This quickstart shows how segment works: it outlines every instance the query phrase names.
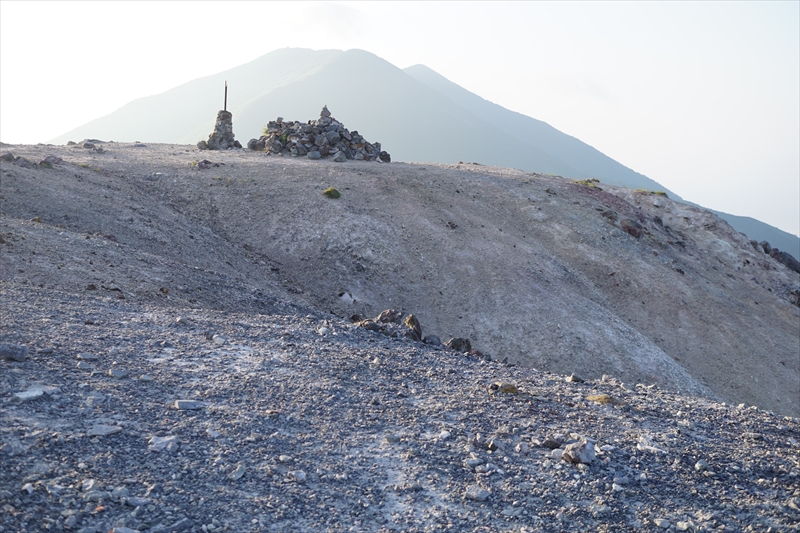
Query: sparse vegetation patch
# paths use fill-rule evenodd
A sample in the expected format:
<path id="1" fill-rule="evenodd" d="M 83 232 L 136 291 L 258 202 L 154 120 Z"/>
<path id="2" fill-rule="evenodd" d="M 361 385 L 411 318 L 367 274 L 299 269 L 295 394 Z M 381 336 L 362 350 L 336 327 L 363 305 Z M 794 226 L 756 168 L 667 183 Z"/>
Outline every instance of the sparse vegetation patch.
<path id="1" fill-rule="evenodd" d="M 587 178 L 589 179 L 580 180 L 576 180 L 575 183 L 586 186 L 596 188 L 602 190 L 596 184 L 600 182 L 599 179 L 593 178 Z"/>

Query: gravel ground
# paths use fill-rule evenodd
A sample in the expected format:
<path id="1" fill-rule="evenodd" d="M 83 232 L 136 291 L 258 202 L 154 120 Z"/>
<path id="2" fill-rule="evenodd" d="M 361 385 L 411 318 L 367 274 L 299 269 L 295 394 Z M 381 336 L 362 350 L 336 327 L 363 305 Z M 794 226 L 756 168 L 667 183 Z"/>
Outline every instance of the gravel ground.
<path id="1" fill-rule="evenodd" d="M 88 532 L 127 531 L 794 531 L 800 529 L 800 426 L 796 419 L 638 385 L 627 389 L 614 378 L 570 383 L 564 376 L 501 364 L 363 330 L 330 315 L 278 301 L 270 314 L 170 308 L 5 284 L 0 285 L 4 302 L 13 302 L 13 314 L 5 306 L 0 333 L 5 344 L 26 345 L 30 353 L 24 361 L 2 361 L 0 384 L 0 530 L 9 532 L 63 530 Z M 596 456 L 587 463 L 569 463 L 559 456 L 572 442 L 592 444 Z M 497 381 L 515 385 L 518 393 L 503 393 L 490 387 Z"/>

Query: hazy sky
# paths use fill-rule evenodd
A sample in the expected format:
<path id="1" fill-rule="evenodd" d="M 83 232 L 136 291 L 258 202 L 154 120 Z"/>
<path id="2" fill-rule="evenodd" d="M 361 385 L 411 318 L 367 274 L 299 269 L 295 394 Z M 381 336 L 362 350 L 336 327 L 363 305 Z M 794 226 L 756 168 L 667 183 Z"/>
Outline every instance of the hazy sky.
<path id="1" fill-rule="evenodd" d="M 280 48 L 365 49 L 401 68 L 421 63 L 487 100 L 546 122 L 591 145 L 625 165 L 652 178 L 691 201 L 729 213 L 751 216 L 800 235 L 800 2 L 532 2 L 424 2 L 259 3 L 253 2 L 0 2 L 0 140 L 9 143 L 42 143 L 90 120 L 109 113 L 135 98 L 160 93 L 187 81 L 237 66 Z"/>

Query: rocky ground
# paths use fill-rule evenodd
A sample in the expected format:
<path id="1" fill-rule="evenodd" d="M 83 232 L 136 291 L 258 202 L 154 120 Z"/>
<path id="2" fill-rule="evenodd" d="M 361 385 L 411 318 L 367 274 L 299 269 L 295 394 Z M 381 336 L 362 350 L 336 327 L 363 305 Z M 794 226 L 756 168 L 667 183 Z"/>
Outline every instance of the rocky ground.
<path id="1" fill-rule="evenodd" d="M 626 387 L 614 378 L 570 383 L 563 376 L 501 364 L 366 331 L 325 314 L 279 302 L 269 314 L 182 309 L 3 284 L 3 302 L 13 302 L 14 313 L 3 313 L 3 340 L 28 347 L 31 354 L 23 362 L 3 361 L 0 405 L 0 494 L 2 531 L 438 531 L 794 531 L 800 523 L 799 421 L 752 408 L 736 407 L 645 386 Z M 560 457 L 571 443 L 585 443 L 596 451 L 578 464 Z M 516 386 L 516 393 L 493 389 L 495 382 Z"/>
<path id="2" fill-rule="evenodd" d="M 557 531 L 794 531 L 800 523 L 800 428 L 798 424 L 797 276 L 708 214 L 653 195 L 476 165 L 442 166 L 308 161 L 243 151 L 201 153 L 190 147 L 107 144 L 90 147 L 3 146 L 32 165 L 2 162 L 0 266 L 0 531 Z M 467 337 L 493 361 L 357 328 L 346 318 L 355 313 L 370 317 L 388 306 L 415 312 L 426 334 Z M 626 233 L 624 220 L 638 221 L 640 237 Z M 320 194 L 333 185 L 343 193 L 337 201 Z M 749 406 L 748 398 L 762 398 L 773 411 Z M 63 159 L 49 168 L 37 164 L 49 154 Z"/>

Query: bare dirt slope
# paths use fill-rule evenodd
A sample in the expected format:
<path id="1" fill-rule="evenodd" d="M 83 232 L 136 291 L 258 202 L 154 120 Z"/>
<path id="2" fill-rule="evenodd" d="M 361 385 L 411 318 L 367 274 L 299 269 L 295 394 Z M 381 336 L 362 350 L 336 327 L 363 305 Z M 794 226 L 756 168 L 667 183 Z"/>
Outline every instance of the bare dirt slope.
<path id="1" fill-rule="evenodd" d="M 66 162 L 49 170 L 2 163 L 2 256 L 0 280 L 80 293 L 90 287 L 127 300 L 238 311 L 269 311 L 279 298 L 292 299 L 344 317 L 357 313 L 372 316 L 391 306 L 417 315 L 426 334 L 469 337 L 477 349 L 521 365 L 597 378 L 606 373 L 628 383 L 654 383 L 672 390 L 750 404 L 794 416 L 800 415 L 800 309 L 790 291 L 800 288 L 800 276 L 759 251 L 715 215 L 657 196 L 597 184 L 598 188 L 555 177 L 481 166 L 315 162 L 243 151 L 201 153 L 189 146 L 107 144 L 104 152 L 55 146 L 7 146 L 3 148 L 37 163 L 46 155 L 59 155 Z M 643 233 L 638 239 L 620 229 L 625 218 L 639 223 Z M 201 170 L 192 163 L 207 156 L 219 166 Z M 343 195 L 334 201 L 321 195 L 327 187 L 336 187 Z"/>

